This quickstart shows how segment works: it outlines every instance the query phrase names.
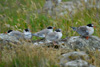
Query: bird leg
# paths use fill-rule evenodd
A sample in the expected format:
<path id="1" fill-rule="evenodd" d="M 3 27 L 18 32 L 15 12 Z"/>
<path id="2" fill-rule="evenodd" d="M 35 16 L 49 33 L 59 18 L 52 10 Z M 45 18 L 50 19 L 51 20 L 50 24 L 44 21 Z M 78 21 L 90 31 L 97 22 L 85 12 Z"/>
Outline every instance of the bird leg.
<path id="1" fill-rule="evenodd" d="M 7 32 L 4 33 L 7 34 Z"/>
<path id="2" fill-rule="evenodd" d="M 53 43 L 54 46 L 57 45 L 57 44 L 54 40 Z"/>
<path id="3" fill-rule="evenodd" d="M 89 38 L 89 36 L 86 36 L 87 41 Z"/>

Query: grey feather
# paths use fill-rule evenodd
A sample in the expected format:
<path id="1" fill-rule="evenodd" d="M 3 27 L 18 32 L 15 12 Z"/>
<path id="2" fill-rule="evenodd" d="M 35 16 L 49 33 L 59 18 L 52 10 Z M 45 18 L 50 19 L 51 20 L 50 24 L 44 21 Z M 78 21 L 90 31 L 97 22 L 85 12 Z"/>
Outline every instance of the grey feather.
<path id="1" fill-rule="evenodd" d="M 46 29 L 44 29 L 40 31 L 31 35 L 44 38 L 46 34 L 47 35 L 49 32 L 50 34 L 50 30 Z M 52 29 L 52 31 L 53 31 L 53 30 Z"/>
<path id="2" fill-rule="evenodd" d="M 77 29 L 77 27 L 71 27 L 75 32 Z"/>
<path id="3" fill-rule="evenodd" d="M 43 38 L 46 37 L 42 34 L 34 33 L 36 34 L 32 34 L 32 36 L 35 36 Z"/>
<path id="4" fill-rule="evenodd" d="M 46 36 L 46 40 L 48 40 L 53 41 L 58 39 L 58 36 L 54 34 L 57 34 L 55 33 L 51 33 Z"/>
<path id="5" fill-rule="evenodd" d="M 18 31 L 12 31 L 12 34 L 11 32 L 10 36 L 14 36 L 18 39 L 23 39 L 24 38 L 24 34 Z"/>
<path id="6" fill-rule="evenodd" d="M 83 36 L 88 36 L 89 34 L 88 30 L 87 30 L 86 26 L 80 26 L 82 27 L 78 27 L 77 30 L 78 33 Z"/>

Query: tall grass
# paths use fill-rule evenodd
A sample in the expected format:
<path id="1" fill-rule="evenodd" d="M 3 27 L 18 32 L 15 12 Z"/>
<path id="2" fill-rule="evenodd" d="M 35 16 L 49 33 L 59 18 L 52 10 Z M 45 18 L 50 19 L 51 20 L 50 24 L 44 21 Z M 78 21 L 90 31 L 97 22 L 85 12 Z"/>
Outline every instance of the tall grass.
<path id="1" fill-rule="evenodd" d="M 7 46 L 2 52 L 2 62 L 1 60 L 0 66 L 7 67 L 7 66 L 14 67 L 58 67 L 59 66 L 57 62 L 58 60 L 56 57 L 60 55 L 60 50 L 56 50 L 52 48 L 43 47 L 45 48 L 41 47 L 39 47 L 31 45 L 30 46 L 28 45 L 18 45 L 20 46 L 15 45 L 17 46 L 12 46 L 12 49 L 7 49 Z"/>
<path id="2" fill-rule="evenodd" d="M 2 53 L 0 53 L 1 57 L 0 55 L 0 67 L 60 67 L 59 62 L 62 56 L 61 55 L 61 54 L 70 52 L 74 51 L 74 50 L 58 49 L 51 48 L 45 47 L 43 47 L 35 46 L 31 44 L 29 45 L 25 44 L 21 45 L 9 44 L 10 48 L 10 50 L 8 46 L 4 46 L 4 50 L 3 48 Z M 94 51 L 91 51 L 89 50 L 85 52 L 89 55 L 90 59 L 86 59 L 85 61 L 89 62 L 91 64 L 96 65 L 94 66 L 99 67 L 100 65 L 100 61 L 99 63 L 100 57 L 100 52 L 98 50 Z M 80 51 L 78 50 L 76 50 L 76 51 Z"/>
<path id="3" fill-rule="evenodd" d="M 51 16 L 46 15 L 42 14 L 38 14 L 37 11 L 37 10 L 43 6 L 44 2 L 44 1 L 28 0 L 29 1 L 23 0 L 25 1 L 20 0 L 12 1 L 14 0 L 8 1 L 10 0 L 2 0 L 4 1 L 0 1 L 1 5 L 0 3 L 1 8 L 0 9 L 1 9 L 0 14 L 0 28 L 1 26 L 0 31 L 1 33 L 5 32 L 10 29 L 16 30 L 23 31 L 23 29 L 28 28 L 30 28 L 33 33 L 37 32 L 38 31 L 47 27 L 48 26 L 55 26 L 57 28 L 61 28 L 63 31 L 63 38 L 67 36 L 73 36 L 78 35 L 77 33 L 73 32 L 71 28 L 69 27 L 71 26 L 75 26 L 75 27 L 88 24 L 88 23 L 92 23 L 96 26 L 98 27 L 94 30 L 97 31 L 93 34 L 100 37 L 99 32 L 100 34 L 99 30 L 100 26 L 99 28 L 100 20 L 99 21 L 100 14 L 100 10 L 98 10 L 95 8 L 91 8 L 87 10 L 85 9 L 86 10 L 81 10 L 81 8 L 79 8 L 79 11 L 74 15 L 70 17 L 69 14 L 66 14 L 65 16 L 58 18 L 60 17 L 56 17 L 56 19 L 55 19 Z M 38 39 L 35 37 L 33 37 L 33 39 Z"/>

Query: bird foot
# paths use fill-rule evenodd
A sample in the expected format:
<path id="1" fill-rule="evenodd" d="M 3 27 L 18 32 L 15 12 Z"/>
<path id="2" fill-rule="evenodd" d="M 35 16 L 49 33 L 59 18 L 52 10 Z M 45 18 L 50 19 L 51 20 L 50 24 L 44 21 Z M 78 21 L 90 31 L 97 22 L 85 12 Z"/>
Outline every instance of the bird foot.
<path id="1" fill-rule="evenodd" d="M 53 44 L 54 46 L 58 44 L 54 41 Z"/>
<path id="2" fill-rule="evenodd" d="M 86 38 L 88 41 L 89 37 L 89 36 L 87 36 Z"/>

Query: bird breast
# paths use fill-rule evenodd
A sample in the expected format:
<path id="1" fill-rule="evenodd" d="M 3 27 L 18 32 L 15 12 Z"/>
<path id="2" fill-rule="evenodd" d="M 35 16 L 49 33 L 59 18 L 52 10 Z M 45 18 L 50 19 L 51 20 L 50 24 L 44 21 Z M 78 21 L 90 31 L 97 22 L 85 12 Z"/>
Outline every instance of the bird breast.
<path id="1" fill-rule="evenodd" d="M 59 40 L 62 36 L 62 33 L 61 32 L 57 32 L 58 38 Z"/>
<path id="2" fill-rule="evenodd" d="M 94 28 L 92 27 L 87 27 L 88 31 L 89 31 L 89 35 L 92 35 L 94 32 Z"/>

